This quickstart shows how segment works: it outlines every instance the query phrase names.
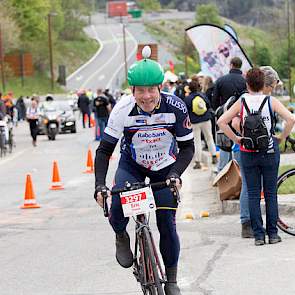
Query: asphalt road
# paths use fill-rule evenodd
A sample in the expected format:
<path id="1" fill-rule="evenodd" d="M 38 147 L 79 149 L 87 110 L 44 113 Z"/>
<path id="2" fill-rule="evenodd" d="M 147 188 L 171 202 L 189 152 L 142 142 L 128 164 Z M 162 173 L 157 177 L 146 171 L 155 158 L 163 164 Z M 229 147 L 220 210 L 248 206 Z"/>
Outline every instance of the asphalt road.
<path id="1" fill-rule="evenodd" d="M 103 15 L 92 16 L 92 25 L 85 29 L 88 35 L 95 39 L 99 42 L 100 46 L 98 51 L 88 62 L 67 78 L 67 88 L 70 90 L 75 90 L 81 88 L 85 88 L 95 90 L 99 87 L 103 89 L 108 88 L 112 90 L 119 89 L 125 77 L 124 49 L 123 26 L 120 22 L 106 23 L 105 24 Z M 137 42 L 127 28 L 126 27 L 125 31 L 127 68 L 135 61 L 137 46 Z"/>
<path id="2" fill-rule="evenodd" d="M 114 235 L 107 221 L 93 200 L 94 176 L 82 173 L 86 167 L 86 158 L 88 147 L 95 151 L 97 143 L 93 141 L 93 129 L 82 129 L 78 123 L 78 134 L 58 135 L 55 142 L 51 142 L 44 136 L 39 136 L 37 148 L 32 148 L 27 123 L 22 123 L 16 130 L 17 149 L 5 159 L 0 160 L 0 295 L 56 295 L 141 294 L 139 286 L 133 277 L 131 270 L 122 269 L 115 261 Z M 239 215 L 221 215 L 219 202 L 211 185 L 211 170 L 195 171 L 190 167 L 183 176 L 182 202 L 177 217 L 178 230 L 181 241 L 181 253 L 179 265 L 179 283 L 183 295 L 233 295 L 242 294 L 293 295 L 295 291 L 293 280 L 295 259 L 294 254 L 295 238 L 282 234 L 283 244 L 255 247 L 252 240 L 241 240 L 240 235 Z M 41 205 L 41 209 L 19 209 L 23 202 L 26 173 L 31 173 L 37 202 Z M 54 160 L 58 161 L 60 176 L 65 188 L 63 191 L 50 191 L 52 164 Z M 108 184 L 111 184 L 118 158 L 118 151 L 115 152 L 115 159 L 111 161 Z M 201 210 L 209 210 L 210 218 L 199 218 Z M 133 222 L 130 222 L 128 230 L 133 238 Z M 184 219 L 191 212 L 195 219 L 191 220 Z M 152 218 L 151 227 L 156 230 L 155 222 Z M 157 230 L 154 234 L 158 240 Z"/>

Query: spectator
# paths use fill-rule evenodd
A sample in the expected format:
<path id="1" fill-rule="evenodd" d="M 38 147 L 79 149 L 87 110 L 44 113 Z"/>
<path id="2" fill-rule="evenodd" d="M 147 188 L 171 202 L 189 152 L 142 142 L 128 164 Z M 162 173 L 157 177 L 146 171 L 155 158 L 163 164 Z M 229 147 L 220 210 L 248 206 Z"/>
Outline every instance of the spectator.
<path id="1" fill-rule="evenodd" d="M 212 101 L 214 86 L 213 79 L 209 76 L 205 76 L 203 79 L 203 80 L 202 92 L 205 94 L 209 101 L 211 106 L 212 106 Z M 215 116 L 216 115 L 212 115 L 211 121 L 212 127 L 212 132 L 214 143 L 215 141 L 216 127 Z"/>
<path id="2" fill-rule="evenodd" d="M 295 118 L 283 105 L 280 101 L 273 97 L 263 95 L 263 88 L 265 91 L 266 81 L 264 72 L 257 68 L 250 69 L 246 76 L 247 88 L 249 93 L 244 95 L 226 112 L 222 115 L 218 121 L 219 126 L 229 138 L 241 146 L 241 158 L 242 168 L 244 172 L 249 200 L 249 208 L 251 224 L 254 234 L 256 246 L 265 245 L 265 234 L 268 235 L 270 244 L 281 242 L 281 239 L 277 232 L 278 207 L 276 191 L 277 187 L 277 180 L 280 155 L 278 144 L 288 136 L 292 129 L 295 123 Z M 268 146 L 266 150 L 254 150 L 246 149 L 244 145 L 246 142 L 244 138 L 235 134 L 229 126 L 229 122 L 233 120 L 240 112 L 241 124 L 243 126 L 248 113 L 245 108 L 245 102 L 251 112 L 255 112 L 262 106 L 261 114 L 268 133 Z M 285 130 L 278 136 L 274 136 L 273 131 L 274 130 L 273 117 L 276 112 L 286 121 Z M 266 205 L 266 231 L 263 227 L 260 206 L 260 196 L 262 184 L 263 186 L 264 194 Z M 270 88 L 276 87 L 277 81 L 274 81 Z M 264 105 L 262 103 L 266 101 Z"/>
<path id="3" fill-rule="evenodd" d="M 224 104 L 231 96 L 239 96 L 246 91 L 246 83 L 241 71 L 242 61 L 239 57 L 233 57 L 230 62 L 230 73 L 218 79 L 215 83 L 213 91 L 212 102 L 212 106 L 215 111 L 219 106 Z M 227 163 L 231 160 L 232 156 L 231 152 L 228 152 L 221 149 L 220 154 L 218 166 L 217 170 L 220 171 L 224 168 Z"/>
<path id="4" fill-rule="evenodd" d="M 25 103 L 23 97 L 24 96 L 20 96 L 17 100 L 16 105 L 16 107 L 18 111 L 18 121 L 23 120 L 25 120 L 26 116 L 26 108 Z"/>
<path id="5" fill-rule="evenodd" d="M 201 167 L 202 154 L 201 131 L 204 135 L 205 140 L 207 144 L 212 157 L 212 163 L 214 164 L 217 162 L 215 145 L 214 144 L 212 133 L 210 104 L 206 96 L 201 93 L 201 87 L 197 80 L 192 80 L 189 84 L 189 88 L 191 92 L 189 96 L 185 97 L 184 100 L 187 106 L 191 122 L 193 127 L 195 147 L 196 147 L 196 154 L 195 163 L 193 167 L 195 169 L 200 169 Z M 203 114 L 199 115 L 195 113 L 193 104 L 194 99 L 198 99 L 199 96 L 206 105 L 206 109 Z"/>
<path id="6" fill-rule="evenodd" d="M 78 95 L 78 107 L 80 110 L 82 114 L 82 124 L 84 129 L 85 127 L 86 115 L 88 119 L 88 124 L 89 128 L 91 127 L 90 118 L 90 113 L 91 115 L 90 108 L 90 101 L 87 95 L 85 90 L 81 90 Z"/>
<path id="7" fill-rule="evenodd" d="M 29 123 L 31 136 L 32 138 L 32 143 L 35 148 L 37 145 L 37 137 L 39 129 L 38 126 L 38 121 L 40 113 L 37 100 L 34 98 L 32 98 L 31 101 L 31 105 L 28 107 L 26 115 L 27 119 Z"/>
<path id="8" fill-rule="evenodd" d="M 104 94 L 108 99 L 109 103 L 111 104 L 111 108 L 113 108 L 116 103 L 116 100 L 115 100 L 113 95 L 109 92 L 109 89 L 105 89 Z"/>
<path id="9" fill-rule="evenodd" d="M 95 140 L 101 140 L 102 136 L 103 133 L 106 126 L 109 114 L 111 110 L 111 106 L 108 99 L 104 94 L 102 90 L 103 89 L 97 89 L 97 95 L 95 99 L 94 100 L 94 109 L 96 124 Z"/>
<path id="10" fill-rule="evenodd" d="M 2 94 L 0 91 L 0 120 L 3 120 L 6 115 L 6 108 L 5 103 L 2 98 Z"/>

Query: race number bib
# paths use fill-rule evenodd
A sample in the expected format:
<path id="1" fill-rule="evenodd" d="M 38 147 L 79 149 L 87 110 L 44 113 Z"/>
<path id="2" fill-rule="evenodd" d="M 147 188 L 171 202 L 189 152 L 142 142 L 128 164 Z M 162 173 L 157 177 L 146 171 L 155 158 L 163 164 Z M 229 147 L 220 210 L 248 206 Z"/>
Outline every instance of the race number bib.
<path id="1" fill-rule="evenodd" d="M 139 189 L 135 190 L 121 193 L 120 195 L 123 212 L 125 217 L 129 217 L 147 213 L 156 210 L 156 207 L 154 198 L 153 193 L 150 187 L 146 187 Z"/>

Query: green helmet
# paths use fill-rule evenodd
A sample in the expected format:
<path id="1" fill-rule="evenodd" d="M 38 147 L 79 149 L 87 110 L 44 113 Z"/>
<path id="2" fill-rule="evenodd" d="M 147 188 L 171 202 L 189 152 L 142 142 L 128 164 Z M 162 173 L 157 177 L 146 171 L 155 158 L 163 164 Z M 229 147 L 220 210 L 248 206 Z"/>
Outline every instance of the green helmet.
<path id="1" fill-rule="evenodd" d="M 128 73 L 128 82 L 130 86 L 151 86 L 158 85 L 162 84 L 162 83 L 164 79 L 164 72 L 162 66 L 157 62 L 153 60 L 146 58 L 135 63 L 129 68 Z"/>

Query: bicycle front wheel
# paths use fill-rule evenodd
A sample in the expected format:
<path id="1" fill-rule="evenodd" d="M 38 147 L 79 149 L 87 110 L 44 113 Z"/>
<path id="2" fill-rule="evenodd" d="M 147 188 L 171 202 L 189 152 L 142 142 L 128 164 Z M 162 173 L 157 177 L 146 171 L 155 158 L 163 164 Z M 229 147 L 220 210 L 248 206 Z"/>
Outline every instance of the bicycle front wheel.
<path id="1" fill-rule="evenodd" d="M 277 183 L 277 191 L 279 210 L 279 218 L 277 224 L 280 229 L 286 233 L 295 236 L 295 222 L 294 213 L 295 209 L 291 209 L 295 207 L 295 168 L 292 168 L 279 176 Z"/>
<path id="2" fill-rule="evenodd" d="M 163 292 L 162 282 L 160 278 L 159 272 L 159 268 L 156 261 L 156 255 L 157 255 L 154 250 L 155 248 L 153 244 L 150 231 L 145 227 L 143 229 L 143 233 L 145 244 L 145 250 L 147 265 L 148 279 L 151 283 L 148 288 L 149 292 L 150 295 L 165 295 L 164 290 Z"/>

